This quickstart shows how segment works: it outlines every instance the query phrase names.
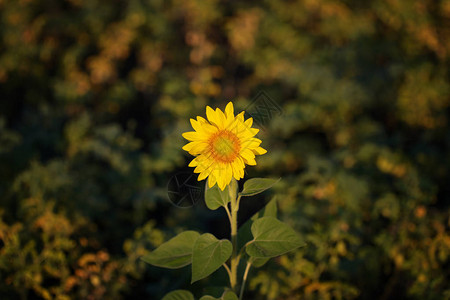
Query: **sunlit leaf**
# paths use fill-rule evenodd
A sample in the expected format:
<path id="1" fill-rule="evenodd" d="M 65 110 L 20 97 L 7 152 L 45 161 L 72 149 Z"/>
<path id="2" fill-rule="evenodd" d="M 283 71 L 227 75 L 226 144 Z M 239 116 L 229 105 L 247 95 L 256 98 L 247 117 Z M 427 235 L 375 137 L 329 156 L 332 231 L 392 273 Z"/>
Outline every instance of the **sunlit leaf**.
<path id="1" fill-rule="evenodd" d="M 162 300 L 194 300 L 194 297 L 192 293 L 186 290 L 175 290 L 165 295 Z"/>
<path id="2" fill-rule="evenodd" d="M 173 269 L 180 268 L 190 264 L 191 263 L 193 246 L 195 240 L 201 235 L 197 232 L 193 231 L 186 231 L 181 233 L 163 244 L 149 254 L 141 258 L 144 261 L 155 266 L 163 267 Z"/>
<path id="3" fill-rule="evenodd" d="M 236 294 L 232 291 L 230 290 L 228 290 L 224 292 L 220 298 L 216 298 L 208 295 L 206 296 L 201 297 L 200 300 L 238 300 L 238 298 Z"/>
<path id="4" fill-rule="evenodd" d="M 232 245 L 230 241 L 225 239 L 219 240 L 212 234 L 207 233 L 200 236 L 196 241 L 193 248 L 192 261 L 192 278 L 191 283 L 192 283 L 206 277 L 221 267 L 224 262 L 226 262 L 231 255 L 232 251 Z"/>
<path id="5" fill-rule="evenodd" d="M 266 206 L 256 213 L 241 226 L 238 231 L 238 248 L 240 248 L 253 238 L 251 231 L 251 226 L 255 220 L 261 217 L 266 216 L 277 217 L 277 201 L 275 196 L 266 204 Z"/>
<path id="6" fill-rule="evenodd" d="M 252 196 L 260 193 L 270 188 L 280 180 L 281 179 L 260 178 L 254 178 L 247 180 L 244 184 L 243 190 L 239 193 L 242 196 Z"/>
<path id="7" fill-rule="evenodd" d="M 266 258 L 275 257 L 305 245 L 305 244 L 294 230 L 286 224 L 273 217 L 263 217 L 253 222 L 251 229 L 254 239 L 246 248 L 246 251 L 249 256 L 257 258 Z"/>
<path id="8" fill-rule="evenodd" d="M 210 188 L 208 187 L 208 183 L 206 183 L 205 186 L 205 202 L 208 208 L 212 210 L 216 210 L 220 207 L 225 206 L 230 202 L 229 187 L 227 185 L 223 191 L 219 188 L 217 184 Z"/>

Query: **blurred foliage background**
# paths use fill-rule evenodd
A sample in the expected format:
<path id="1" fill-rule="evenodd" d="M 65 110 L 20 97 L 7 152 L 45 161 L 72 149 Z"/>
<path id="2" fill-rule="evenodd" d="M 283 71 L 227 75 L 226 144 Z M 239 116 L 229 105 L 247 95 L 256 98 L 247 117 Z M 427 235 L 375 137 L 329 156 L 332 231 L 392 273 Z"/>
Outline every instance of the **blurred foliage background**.
<path id="1" fill-rule="evenodd" d="M 259 158 L 257 167 L 247 168 L 247 177 L 283 177 L 271 193 L 277 196 L 282 219 L 292 225 L 308 241 L 308 247 L 269 263 L 263 268 L 250 270 L 248 299 L 450 299 L 450 223 L 449 210 L 450 188 L 450 0 L 375 0 L 371 1 L 343 0 L 230 1 L 224 0 L 0 0 L 0 294 L 2 299 L 159 299 L 168 291 L 179 288 L 193 289 L 199 297 L 206 285 L 227 286 L 226 278 L 220 272 L 214 277 L 189 286 L 190 269 L 166 270 L 146 265 L 138 258 L 182 230 L 212 231 L 221 238 L 229 234 L 225 213 L 208 211 L 202 202 L 186 210 L 172 205 L 167 198 L 167 183 L 173 174 L 186 170 L 190 157 L 180 149 L 185 142 L 180 134 L 190 129 L 189 118 L 204 114 L 206 105 L 223 108 L 231 99 L 238 110 L 258 108 L 252 100 L 263 89 L 282 111 L 268 118 L 259 136 L 269 153 Z M 263 196 L 245 199 L 241 223 L 268 200 L 270 192 Z"/>

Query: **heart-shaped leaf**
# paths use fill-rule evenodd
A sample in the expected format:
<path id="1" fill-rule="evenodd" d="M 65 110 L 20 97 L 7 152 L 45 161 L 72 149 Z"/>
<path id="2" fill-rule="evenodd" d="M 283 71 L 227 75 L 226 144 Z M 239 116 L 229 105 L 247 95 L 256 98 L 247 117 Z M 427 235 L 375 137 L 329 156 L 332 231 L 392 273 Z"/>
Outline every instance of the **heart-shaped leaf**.
<path id="1" fill-rule="evenodd" d="M 272 200 L 267 203 L 265 207 L 251 217 L 244 225 L 239 228 L 238 233 L 238 240 L 239 248 L 243 247 L 244 245 L 252 239 L 251 226 L 255 220 L 259 218 L 268 216 L 276 218 L 277 216 L 277 206 L 276 197 L 273 197 Z M 270 258 L 260 258 L 250 257 L 249 260 L 252 266 L 257 268 L 262 266 L 268 262 Z"/>
<path id="2" fill-rule="evenodd" d="M 232 291 L 230 290 L 226 290 L 228 291 L 225 291 L 221 298 L 223 300 L 238 300 L 238 298 L 236 294 Z"/>
<path id="3" fill-rule="evenodd" d="M 265 206 L 265 207 L 260 210 L 256 213 L 241 226 L 238 231 L 238 250 L 242 247 L 253 238 L 251 231 L 251 226 L 255 220 L 264 216 L 277 217 L 277 206 L 276 197 L 273 197 Z"/>
<path id="4" fill-rule="evenodd" d="M 141 258 L 146 262 L 155 266 L 163 267 L 171 269 L 181 268 L 191 263 L 192 257 L 193 245 L 195 241 L 200 235 L 198 232 L 192 231 L 185 231 L 161 245 L 151 253 Z"/>
<path id="5" fill-rule="evenodd" d="M 280 180 L 280 178 L 278 179 L 262 178 L 253 178 L 248 180 L 244 183 L 244 185 L 243 189 L 239 194 L 242 196 L 252 196 L 260 193 L 270 188 Z"/>
<path id="6" fill-rule="evenodd" d="M 273 217 L 263 217 L 253 222 L 251 229 L 254 238 L 252 242 L 246 247 L 246 251 L 249 256 L 257 258 L 266 258 L 275 257 L 305 245 L 296 232 L 289 226 Z"/>
<path id="7" fill-rule="evenodd" d="M 252 266 L 257 268 L 262 266 L 268 262 L 270 258 L 260 258 L 250 257 L 250 261 Z"/>
<path id="8" fill-rule="evenodd" d="M 216 298 L 208 295 L 206 296 L 201 297 L 200 300 L 238 300 L 238 298 L 236 294 L 232 291 L 230 290 L 228 290 L 224 292 L 220 298 Z"/>
<path id="9" fill-rule="evenodd" d="M 208 183 L 206 183 L 205 186 L 205 202 L 208 208 L 212 210 L 215 210 L 219 208 L 219 207 L 226 206 L 230 201 L 229 186 L 227 185 L 223 191 L 219 188 L 217 184 L 210 188 L 208 187 Z"/>
<path id="10" fill-rule="evenodd" d="M 206 233 L 197 238 L 193 247 L 192 260 L 192 278 L 191 283 L 204 278 L 212 273 L 222 266 L 223 263 L 226 262 L 231 255 L 232 251 L 232 245 L 230 241 L 225 239 L 219 241 L 213 234 Z"/>
<path id="11" fill-rule="evenodd" d="M 165 295 L 162 300 L 194 300 L 194 297 L 192 293 L 186 290 L 175 290 Z"/>

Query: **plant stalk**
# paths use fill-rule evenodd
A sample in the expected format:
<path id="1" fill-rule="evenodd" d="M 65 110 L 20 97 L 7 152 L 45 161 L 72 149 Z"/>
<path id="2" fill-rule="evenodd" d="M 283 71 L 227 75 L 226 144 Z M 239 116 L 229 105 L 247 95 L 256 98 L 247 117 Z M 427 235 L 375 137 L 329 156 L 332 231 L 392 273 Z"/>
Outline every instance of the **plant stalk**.
<path id="1" fill-rule="evenodd" d="M 245 272 L 244 273 L 241 287 L 239 296 L 239 300 L 242 300 L 243 298 L 243 294 L 245 286 L 247 279 L 248 274 L 251 266 L 251 262 L 249 261 L 246 266 Z"/>
<path id="2" fill-rule="evenodd" d="M 231 289 L 236 292 L 237 278 L 237 269 L 238 265 L 237 248 L 237 214 L 238 210 L 236 206 L 237 202 L 235 197 L 234 199 L 231 199 L 231 240 L 233 248 L 231 259 L 231 279 L 230 277 Z"/>
<path id="3" fill-rule="evenodd" d="M 231 270 L 230 281 L 231 289 L 237 293 L 237 271 L 239 262 L 239 258 L 237 252 L 237 246 L 238 248 L 237 239 L 237 216 L 239 207 L 238 206 L 238 202 L 240 197 L 237 197 L 237 183 L 234 179 L 229 186 L 229 192 L 231 208 L 230 214 L 231 213 L 230 223 L 231 227 L 231 240 L 233 248 L 232 253 L 231 259 L 231 263 L 230 272 Z"/>

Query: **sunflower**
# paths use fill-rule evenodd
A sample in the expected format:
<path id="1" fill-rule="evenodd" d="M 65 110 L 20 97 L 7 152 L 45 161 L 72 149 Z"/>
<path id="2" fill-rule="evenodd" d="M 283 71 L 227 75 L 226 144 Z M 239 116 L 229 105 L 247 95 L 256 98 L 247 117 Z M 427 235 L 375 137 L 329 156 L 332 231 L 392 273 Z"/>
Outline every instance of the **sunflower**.
<path id="1" fill-rule="evenodd" d="M 224 114 L 218 107 L 215 111 L 207 105 L 206 110 L 207 120 L 198 115 L 197 120 L 190 119 L 191 125 L 195 131 L 192 131 L 183 133 L 183 137 L 189 141 L 182 149 L 188 152 L 195 157 L 189 164 L 190 167 L 195 167 L 194 173 L 199 173 L 198 182 L 208 177 L 208 184 L 211 189 L 217 182 L 219 188 L 222 190 L 230 183 L 233 177 L 238 180 L 244 177 L 244 172 L 245 164 L 250 165 L 256 165 L 255 155 L 261 155 L 268 152 L 260 146 L 261 140 L 254 137 L 260 129 L 251 128 L 253 121 L 252 117 L 244 121 L 244 111 L 235 116 L 233 105 L 230 101 L 226 106 Z"/>

